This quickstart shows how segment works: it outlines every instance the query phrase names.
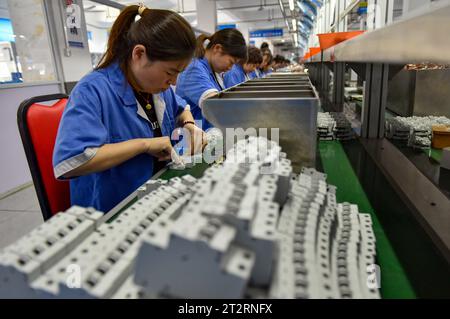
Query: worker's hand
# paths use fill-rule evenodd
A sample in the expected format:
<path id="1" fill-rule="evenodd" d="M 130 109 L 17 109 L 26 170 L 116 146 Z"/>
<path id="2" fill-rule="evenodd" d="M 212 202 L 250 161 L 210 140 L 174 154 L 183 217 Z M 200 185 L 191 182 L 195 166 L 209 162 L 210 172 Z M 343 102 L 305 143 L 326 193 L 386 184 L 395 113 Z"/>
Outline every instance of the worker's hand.
<path id="1" fill-rule="evenodd" d="M 201 129 L 193 124 L 185 124 L 184 129 L 188 130 L 190 137 L 190 154 L 192 155 L 197 154 L 202 152 L 204 148 L 207 144 L 206 133 Z"/>
<path id="2" fill-rule="evenodd" d="M 146 153 L 147 153 L 155 157 L 160 161 L 167 161 L 172 159 L 173 154 L 175 154 L 175 150 L 173 148 L 169 137 L 165 136 L 166 137 L 149 138 L 145 140 L 146 149 Z"/>

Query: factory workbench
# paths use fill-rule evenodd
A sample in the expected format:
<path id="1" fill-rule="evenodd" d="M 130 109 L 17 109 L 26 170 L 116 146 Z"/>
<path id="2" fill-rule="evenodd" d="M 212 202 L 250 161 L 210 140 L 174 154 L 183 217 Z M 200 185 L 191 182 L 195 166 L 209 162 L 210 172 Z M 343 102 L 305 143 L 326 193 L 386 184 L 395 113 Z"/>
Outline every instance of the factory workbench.
<path id="1" fill-rule="evenodd" d="M 320 141 L 318 145 L 316 168 L 328 175 L 328 183 L 337 186 L 337 201 L 357 204 L 362 212 L 372 214 L 373 226 L 377 240 L 377 262 L 380 267 L 381 275 L 381 297 L 386 298 L 441 298 L 450 296 L 450 270 L 446 261 L 436 250 L 434 245 L 412 215 L 411 211 L 399 196 L 358 140 L 344 142 L 332 141 Z M 199 164 L 183 171 L 163 170 L 153 178 L 166 180 L 189 174 L 195 177 L 201 177 L 204 171 L 208 168 L 208 164 Z M 109 215 L 114 215 L 113 219 L 137 200 L 137 195 L 133 194 Z"/>

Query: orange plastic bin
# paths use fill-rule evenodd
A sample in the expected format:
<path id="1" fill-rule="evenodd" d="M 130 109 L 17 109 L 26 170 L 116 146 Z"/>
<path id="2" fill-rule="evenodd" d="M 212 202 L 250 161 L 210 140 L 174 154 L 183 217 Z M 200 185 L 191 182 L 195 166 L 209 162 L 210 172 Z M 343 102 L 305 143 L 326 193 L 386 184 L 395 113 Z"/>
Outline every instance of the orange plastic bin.
<path id="1" fill-rule="evenodd" d="M 319 47 L 311 47 L 310 50 L 310 57 L 311 57 L 321 52 L 321 48 Z"/>
<path id="2" fill-rule="evenodd" d="M 321 50 L 325 50 L 337 44 L 350 39 L 359 35 L 360 35 L 366 31 L 352 31 L 350 32 L 338 32 L 334 33 L 316 34 L 319 38 L 320 46 Z"/>
<path id="3" fill-rule="evenodd" d="M 450 127 L 443 125 L 436 125 L 432 127 L 432 147 L 438 149 L 442 149 L 448 147 L 450 147 Z"/>

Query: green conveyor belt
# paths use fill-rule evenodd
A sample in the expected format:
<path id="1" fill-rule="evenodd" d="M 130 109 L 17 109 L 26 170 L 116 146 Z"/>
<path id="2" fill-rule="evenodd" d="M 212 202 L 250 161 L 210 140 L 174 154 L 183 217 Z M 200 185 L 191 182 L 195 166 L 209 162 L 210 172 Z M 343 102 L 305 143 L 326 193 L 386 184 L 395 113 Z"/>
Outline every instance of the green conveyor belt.
<path id="1" fill-rule="evenodd" d="M 430 149 L 425 151 L 426 155 L 431 158 L 433 158 L 436 162 L 440 163 L 442 158 L 442 150 L 440 149 L 436 149 L 432 148 Z"/>
<path id="2" fill-rule="evenodd" d="M 328 177 L 327 179 L 328 183 L 337 187 L 337 201 L 353 203 L 358 205 L 360 211 L 371 215 L 373 222 L 373 227 L 377 241 L 377 261 L 381 269 L 381 293 L 383 298 L 415 298 L 415 294 L 407 277 L 375 213 L 353 169 L 341 144 L 336 141 L 321 141 L 319 144 L 319 150 L 323 168 Z"/>

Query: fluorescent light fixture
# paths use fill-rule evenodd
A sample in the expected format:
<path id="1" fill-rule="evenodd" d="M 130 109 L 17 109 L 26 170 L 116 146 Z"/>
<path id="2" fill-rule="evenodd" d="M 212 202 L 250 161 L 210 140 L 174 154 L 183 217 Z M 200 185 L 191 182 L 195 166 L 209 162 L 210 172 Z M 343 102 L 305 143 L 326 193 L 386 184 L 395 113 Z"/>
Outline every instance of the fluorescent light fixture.
<path id="1" fill-rule="evenodd" d="M 293 31 L 296 32 L 297 30 L 297 21 L 294 17 L 294 19 L 292 19 L 292 23 Z"/>
<path id="2" fill-rule="evenodd" d="M 294 0 L 289 0 L 289 7 L 291 11 L 293 11 L 295 6 L 294 4 Z"/>
<path id="3" fill-rule="evenodd" d="M 280 8 L 283 14 L 284 14 L 285 9 L 284 11 L 283 1 L 281 0 L 280 0 L 279 1 Z"/>

